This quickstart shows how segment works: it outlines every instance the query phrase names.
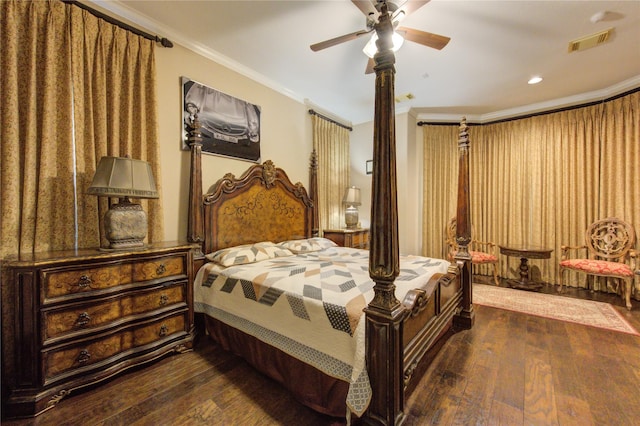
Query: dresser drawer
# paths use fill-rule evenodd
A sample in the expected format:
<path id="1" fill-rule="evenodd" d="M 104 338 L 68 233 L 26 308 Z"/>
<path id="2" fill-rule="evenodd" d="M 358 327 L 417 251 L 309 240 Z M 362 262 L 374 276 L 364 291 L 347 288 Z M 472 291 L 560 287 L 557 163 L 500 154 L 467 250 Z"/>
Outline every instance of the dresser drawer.
<path id="1" fill-rule="evenodd" d="M 111 288 L 131 283 L 132 277 L 132 264 L 128 263 L 122 263 L 122 264 L 99 266 L 88 268 L 82 268 L 46 270 L 43 271 L 43 294 L 45 302 L 49 300 L 64 296 L 84 293 Z"/>
<path id="2" fill-rule="evenodd" d="M 168 277 L 171 276 L 182 275 L 186 275 L 186 257 L 174 255 L 176 256 L 169 256 L 148 260 L 133 265 L 133 281 L 137 282 Z"/>
<path id="3" fill-rule="evenodd" d="M 183 311 L 149 323 L 130 327 L 120 332 L 79 343 L 64 346 L 45 352 L 43 357 L 45 382 L 55 381 L 58 376 L 63 375 L 67 376 L 75 370 L 83 370 L 100 363 L 101 366 L 117 361 L 119 355 L 128 356 L 137 351 L 146 350 L 143 346 L 162 341 L 176 335 L 187 335 L 186 325 L 188 320 L 188 313 Z"/>
<path id="4" fill-rule="evenodd" d="M 358 232 L 352 234 L 352 247 L 355 248 L 362 248 L 367 246 L 368 244 L 368 232 Z"/>
<path id="5" fill-rule="evenodd" d="M 187 276 L 186 256 L 173 255 L 161 257 L 142 259 L 135 262 L 130 262 L 113 265 L 112 264 L 81 269 L 77 267 L 64 269 L 44 270 L 44 303 L 48 304 L 81 295 L 89 296 L 91 292 L 95 292 L 129 284 L 174 276 Z"/>
<path id="6" fill-rule="evenodd" d="M 76 303 L 70 306 L 42 311 L 43 330 L 42 343 L 49 344 L 60 339 L 106 328 L 113 322 L 120 324 L 130 320 L 132 316 L 148 313 L 163 308 L 169 308 L 181 304 L 186 305 L 186 279 L 157 288 L 127 293 L 122 296 L 115 296 L 99 302 L 81 304 Z"/>

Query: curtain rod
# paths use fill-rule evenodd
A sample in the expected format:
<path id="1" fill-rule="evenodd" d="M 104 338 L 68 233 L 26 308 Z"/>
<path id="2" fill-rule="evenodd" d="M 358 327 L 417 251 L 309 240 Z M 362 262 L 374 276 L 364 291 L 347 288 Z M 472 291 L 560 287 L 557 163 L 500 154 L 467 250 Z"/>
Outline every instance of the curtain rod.
<path id="1" fill-rule="evenodd" d="M 323 119 L 337 125 L 350 131 L 354 130 L 353 129 L 352 127 L 348 126 L 328 117 L 324 115 L 319 113 L 312 109 L 309 109 L 308 112 L 311 115 L 315 115 L 322 118 Z"/>
<path id="2" fill-rule="evenodd" d="M 60 0 L 64 3 L 77 6 L 87 11 L 93 15 L 121 28 L 147 39 L 160 43 L 164 47 L 170 48 L 173 47 L 173 43 L 169 40 L 167 38 L 155 36 L 140 30 L 92 8 L 76 0 Z"/>
<path id="3" fill-rule="evenodd" d="M 492 121 L 481 123 L 475 123 L 472 125 L 479 126 L 490 125 L 523 119 L 566 111 L 594 106 L 595 105 L 607 103 L 617 99 L 634 93 L 640 91 L 640 87 L 637 87 L 602 100 L 592 101 L 581 104 L 533 113 Z M 418 121 L 416 126 L 431 125 L 454 125 L 460 123 L 452 122 L 438 122 Z"/>

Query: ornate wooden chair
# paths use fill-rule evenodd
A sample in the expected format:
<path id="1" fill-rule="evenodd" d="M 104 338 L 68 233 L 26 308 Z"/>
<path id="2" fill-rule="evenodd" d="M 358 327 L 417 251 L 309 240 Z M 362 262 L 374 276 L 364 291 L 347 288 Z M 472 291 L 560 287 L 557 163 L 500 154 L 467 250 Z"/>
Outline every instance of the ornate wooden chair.
<path id="1" fill-rule="evenodd" d="M 497 271 L 499 259 L 497 253 L 497 245 L 492 242 L 483 242 L 472 238 L 469 244 L 469 252 L 472 258 L 472 265 L 487 264 L 491 264 L 493 267 L 493 275 L 496 286 L 500 285 Z M 448 223 L 446 231 L 447 257 L 448 261 L 453 261 L 455 255 L 458 249 L 458 246 L 456 242 L 456 218 L 454 217 Z M 474 233 L 472 227 L 472 237 Z"/>
<path id="2" fill-rule="evenodd" d="M 635 242 L 635 231 L 631 224 L 617 218 L 608 218 L 594 222 L 588 228 L 585 235 L 585 245 L 575 247 L 562 245 L 561 248 L 562 254 L 559 266 L 558 280 L 560 285 L 559 289 L 560 293 L 563 288 L 563 273 L 568 270 L 578 271 L 593 276 L 609 278 L 616 278 L 616 288 L 610 287 L 607 281 L 607 286 L 618 292 L 620 281 L 624 282 L 622 293 L 627 309 L 631 309 L 630 297 L 636 264 L 637 252 L 633 249 Z M 580 257 L 576 256 L 572 258 L 568 255 L 573 252 L 584 254 Z"/>

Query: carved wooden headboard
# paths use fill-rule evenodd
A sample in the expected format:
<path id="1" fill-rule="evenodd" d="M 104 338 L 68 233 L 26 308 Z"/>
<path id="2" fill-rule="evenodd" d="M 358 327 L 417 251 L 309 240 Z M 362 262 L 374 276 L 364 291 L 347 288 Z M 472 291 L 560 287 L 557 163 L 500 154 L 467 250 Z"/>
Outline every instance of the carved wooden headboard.
<path id="1" fill-rule="evenodd" d="M 210 253 L 216 250 L 228 247 L 262 241 L 278 242 L 291 239 L 307 238 L 312 235 L 312 224 L 313 203 L 302 183 L 293 184 L 283 170 L 275 167 L 270 159 L 263 163 L 252 166 L 238 178 L 229 173 L 213 185 L 208 193 L 204 195 L 204 253 Z"/>

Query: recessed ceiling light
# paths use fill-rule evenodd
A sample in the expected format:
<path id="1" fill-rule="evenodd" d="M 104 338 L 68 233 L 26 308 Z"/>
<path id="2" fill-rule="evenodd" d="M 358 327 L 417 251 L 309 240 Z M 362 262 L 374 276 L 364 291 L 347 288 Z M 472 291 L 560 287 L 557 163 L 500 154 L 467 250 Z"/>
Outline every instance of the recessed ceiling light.
<path id="1" fill-rule="evenodd" d="M 414 99 L 415 96 L 411 93 L 407 93 L 405 94 L 399 95 L 395 97 L 395 102 L 398 103 L 411 100 Z"/>
<path id="2" fill-rule="evenodd" d="M 531 85 L 539 83 L 543 80 L 542 77 L 536 76 L 534 77 L 533 77 L 527 82 Z"/>

